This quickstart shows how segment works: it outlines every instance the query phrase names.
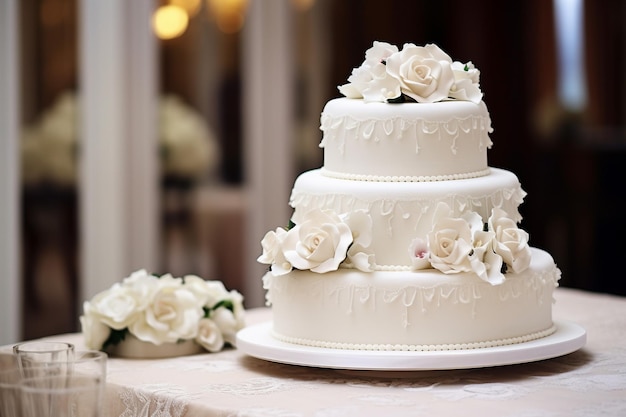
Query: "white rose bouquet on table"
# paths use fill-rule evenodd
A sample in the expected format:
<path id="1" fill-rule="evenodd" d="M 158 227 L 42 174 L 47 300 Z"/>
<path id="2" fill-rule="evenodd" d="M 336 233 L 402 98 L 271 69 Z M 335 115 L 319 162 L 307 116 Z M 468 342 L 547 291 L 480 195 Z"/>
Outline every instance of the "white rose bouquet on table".
<path id="1" fill-rule="evenodd" d="M 383 102 L 396 103 L 407 102 L 430 103 L 451 100 L 469 101 L 478 103 L 483 99 L 479 84 L 480 73 L 471 62 L 463 63 L 454 60 L 436 45 L 417 46 L 411 43 L 405 44 L 401 50 L 387 43 L 375 41 L 372 47 L 366 51 L 366 57 L 360 67 L 354 69 L 348 79 L 349 83 L 338 87 L 340 92 L 348 98 L 363 99 L 369 102 Z"/>
<path id="2" fill-rule="evenodd" d="M 84 303 L 84 314 L 79 318 L 87 348 L 102 350 L 121 343 L 129 333 L 141 341 L 159 345 L 193 340 L 209 352 L 221 351 L 225 344 L 235 345 L 237 331 L 244 327 L 243 295 L 234 290 L 228 291 L 220 281 L 207 281 L 194 275 L 188 275 L 178 279 L 169 274 L 159 277 L 149 274 L 144 270 L 139 270 L 110 288 L 95 295 L 91 300 Z"/>

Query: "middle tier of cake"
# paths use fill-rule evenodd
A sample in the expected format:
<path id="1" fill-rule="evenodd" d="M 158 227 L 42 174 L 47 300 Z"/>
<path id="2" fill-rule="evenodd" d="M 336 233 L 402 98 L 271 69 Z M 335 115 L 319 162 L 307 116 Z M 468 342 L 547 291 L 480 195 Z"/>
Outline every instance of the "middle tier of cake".
<path id="1" fill-rule="evenodd" d="M 441 202 L 446 203 L 458 216 L 468 211 L 475 211 L 486 222 L 494 208 L 499 208 L 505 211 L 512 220 L 519 223 L 521 219 L 518 209 L 525 195 L 515 174 L 502 169 L 490 168 L 488 175 L 476 178 L 450 181 L 424 182 L 371 182 L 344 180 L 325 176 L 321 169 L 305 172 L 297 178 L 292 191 L 290 203 L 294 210 L 292 221 L 297 225 L 311 209 L 330 209 L 339 215 L 360 210 L 367 212 L 372 219 L 372 244 L 367 250 L 375 256 L 375 270 L 409 270 L 412 264 L 409 248 L 413 240 L 417 238 L 425 239 L 432 227 L 432 220 L 437 204 Z"/>

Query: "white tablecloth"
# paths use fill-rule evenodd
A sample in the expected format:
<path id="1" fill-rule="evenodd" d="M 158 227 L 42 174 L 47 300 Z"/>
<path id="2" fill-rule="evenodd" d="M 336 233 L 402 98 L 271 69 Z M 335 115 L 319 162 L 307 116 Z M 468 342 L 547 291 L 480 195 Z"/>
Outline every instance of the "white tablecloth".
<path id="1" fill-rule="evenodd" d="M 107 416 L 211 417 L 288 417 L 311 416 L 321 417 L 352 416 L 473 416 L 524 417 L 547 416 L 626 416 L 626 298 L 559 288 L 555 294 L 554 318 L 578 323 L 587 330 L 587 344 L 583 349 L 565 356 L 533 363 L 478 369 L 438 371 L 413 371 L 391 374 L 311 368 L 273 363 L 250 357 L 234 348 L 219 353 L 155 360 L 132 360 L 113 358 L 109 360 L 107 396 Z M 248 324 L 271 320 L 271 310 L 255 309 L 247 312 Z M 80 334 L 54 336 L 54 338 L 71 341 L 82 347 Z"/>

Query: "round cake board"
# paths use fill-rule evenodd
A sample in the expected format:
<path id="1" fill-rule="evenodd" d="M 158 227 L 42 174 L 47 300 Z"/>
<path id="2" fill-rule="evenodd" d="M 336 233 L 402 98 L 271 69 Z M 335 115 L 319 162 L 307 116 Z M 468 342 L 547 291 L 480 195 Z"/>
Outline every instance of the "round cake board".
<path id="1" fill-rule="evenodd" d="M 479 368 L 524 363 L 559 357 L 573 352 L 583 347 L 586 342 L 586 330 L 575 323 L 564 321 L 555 321 L 556 330 L 553 334 L 539 339 L 517 344 L 479 349 L 439 351 L 387 351 L 343 350 L 292 344 L 281 341 L 271 336 L 272 322 L 266 322 L 246 327 L 237 333 L 237 349 L 253 357 L 279 363 L 312 367 L 348 370 L 391 371 L 442 370 Z"/>

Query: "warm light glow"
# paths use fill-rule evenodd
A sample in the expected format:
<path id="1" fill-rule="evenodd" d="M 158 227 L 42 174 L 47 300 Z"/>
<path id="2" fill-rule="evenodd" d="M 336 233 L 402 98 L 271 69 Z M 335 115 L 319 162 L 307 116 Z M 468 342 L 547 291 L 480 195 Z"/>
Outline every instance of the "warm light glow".
<path id="1" fill-rule="evenodd" d="M 172 5 L 177 6 L 185 10 L 189 16 L 195 16 L 200 9 L 202 4 L 202 0 L 169 0 L 169 4 Z"/>
<path id="2" fill-rule="evenodd" d="M 188 24 L 189 18 L 185 10 L 180 7 L 174 5 L 160 6 L 155 12 L 152 20 L 153 28 L 157 36 L 161 39 L 170 39 L 175 38 L 183 34 L 187 28 Z"/>
<path id="3" fill-rule="evenodd" d="M 219 29 L 225 33 L 235 33 L 242 28 L 245 20 L 245 14 L 248 2 L 247 0 L 207 0 L 208 9 L 210 16 L 214 18 Z"/>

